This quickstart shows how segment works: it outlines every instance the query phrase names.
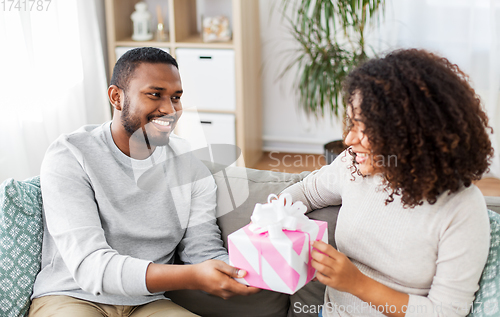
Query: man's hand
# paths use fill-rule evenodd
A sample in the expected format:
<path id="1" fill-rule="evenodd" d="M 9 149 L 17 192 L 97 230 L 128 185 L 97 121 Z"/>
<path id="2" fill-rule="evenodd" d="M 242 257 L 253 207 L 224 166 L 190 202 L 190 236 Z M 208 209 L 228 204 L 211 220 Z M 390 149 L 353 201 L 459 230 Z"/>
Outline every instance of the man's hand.
<path id="1" fill-rule="evenodd" d="M 227 299 L 235 295 L 250 295 L 259 292 L 260 289 L 242 284 L 234 280 L 233 278 L 243 278 L 247 273 L 245 271 L 231 266 L 222 261 L 216 260 L 209 260 L 202 263 L 194 265 L 195 268 L 194 273 L 195 288 L 202 290 L 225 299 Z"/>
<path id="2" fill-rule="evenodd" d="M 209 293 L 226 299 L 236 295 L 250 295 L 259 292 L 260 289 L 242 284 L 232 278 L 240 278 L 246 276 L 246 271 L 231 266 L 220 260 L 208 260 L 202 263 L 190 265 L 183 265 L 159 264 L 151 263 L 148 267 L 146 274 L 146 285 L 149 291 L 153 293 L 184 289 L 191 289 L 202 290 Z"/>

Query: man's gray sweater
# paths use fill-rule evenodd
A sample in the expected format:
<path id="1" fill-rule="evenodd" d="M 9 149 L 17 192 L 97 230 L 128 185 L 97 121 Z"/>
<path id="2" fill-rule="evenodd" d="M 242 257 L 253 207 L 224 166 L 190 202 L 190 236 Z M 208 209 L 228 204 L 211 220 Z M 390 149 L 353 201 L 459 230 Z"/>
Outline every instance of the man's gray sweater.
<path id="1" fill-rule="evenodd" d="M 219 259 L 227 261 L 227 252 L 223 247 L 215 217 L 216 197 L 216 185 L 207 168 L 189 152 L 189 144 L 172 134 L 169 146 L 157 147 L 150 157 L 144 160 L 135 160 L 122 153 L 113 142 L 109 122 L 99 126 L 86 126 L 73 133 L 59 137 L 49 148 L 42 164 L 41 183 L 44 211 L 44 236 L 42 252 L 42 268 L 35 282 L 33 298 L 49 295 L 67 295 L 82 299 L 101 303 L 119 305 L 139 305 L 165 297 L 161 294 L 152 294 L 147 290 L 145 277 L 147 268 L 150 262 L 168 264 L 173 263 L 175 253 L 185 263 L 199 263 L 209 259 Z"/>

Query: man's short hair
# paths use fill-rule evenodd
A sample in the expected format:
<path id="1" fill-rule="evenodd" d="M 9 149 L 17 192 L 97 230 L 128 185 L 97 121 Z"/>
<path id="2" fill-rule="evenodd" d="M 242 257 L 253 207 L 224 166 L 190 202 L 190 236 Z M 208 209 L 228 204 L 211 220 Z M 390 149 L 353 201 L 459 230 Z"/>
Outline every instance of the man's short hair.
<path id="1" fill-rule="evenodd" d="M 160 63 L 173 65 L 178 69 L 178 65 L 175 59 L 169 54 L 163 50 L 151 47 L 142 47 L 129 50 L 119 58 L 114 67 L 110 84 L 115 85 L 122 90 L 126 90 L 134 72 L 137 66 L 143 63 Z"/>

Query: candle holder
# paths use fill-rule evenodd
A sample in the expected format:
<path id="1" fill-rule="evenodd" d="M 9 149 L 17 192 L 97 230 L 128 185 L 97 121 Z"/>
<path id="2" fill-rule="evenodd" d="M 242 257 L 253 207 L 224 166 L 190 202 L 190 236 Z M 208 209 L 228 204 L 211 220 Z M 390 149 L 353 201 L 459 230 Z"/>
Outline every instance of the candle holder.
<path id="1" fill-rule="evenodd" d="M 133 22 L 133 31 L 132 40 L 139 41 L 147 41 L 152 39 L 153 37 L 150 27 L 151 14 L 147 10 L 147 3 L 140 1 L 135 6 L 136 11 L 132 12 L 131 18 Z"/>

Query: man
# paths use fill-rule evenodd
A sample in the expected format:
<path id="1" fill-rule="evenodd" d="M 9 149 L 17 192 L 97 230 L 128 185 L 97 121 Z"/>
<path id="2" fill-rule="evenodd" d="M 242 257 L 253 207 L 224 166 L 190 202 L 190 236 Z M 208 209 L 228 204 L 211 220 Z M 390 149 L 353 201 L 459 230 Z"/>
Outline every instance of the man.
<path id="1" fill-rule="evenodd" d="M 36 279 L 30 316 L 113 316 L 118 311 L 124 311 L 116 316 L 184 316 L 195 315 L 165 299 L 163 291 L 181 289 L 198 289 L 225 298 L 238 294 L 243 295 L 253 294 L 259 290 L 238 283 L 231 277 L 241 277 L 247 273 L 225 263 L 227 255 L 220 238 L 220 231 L 215 221 L 216 185 L 205 166 L 191 155 L 185 141 L 171 134 L 182 112 L 181 97 L 183 91 L 176 61 L 167 52 L 152 48 L 140 48 L 129 51 L 121 57 L 115 66 L 108 93 L 109 99 L 115 110 L 112 121 L 99 126 L 85 126 L 73 133 L 62 136 L 51 145 L 42 164 L 41 178 L 45 229 L 42 253 L 42 268 Z M 173 265 L 175 252 L 183 262 L 193 265 Z"/>

